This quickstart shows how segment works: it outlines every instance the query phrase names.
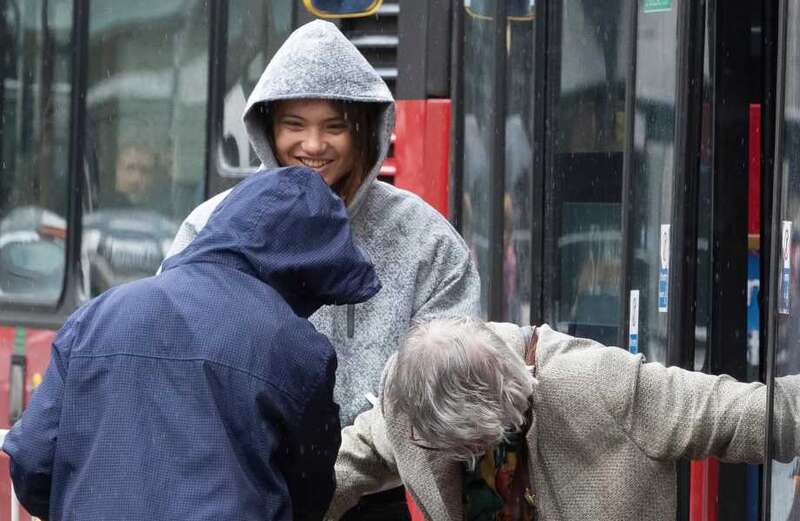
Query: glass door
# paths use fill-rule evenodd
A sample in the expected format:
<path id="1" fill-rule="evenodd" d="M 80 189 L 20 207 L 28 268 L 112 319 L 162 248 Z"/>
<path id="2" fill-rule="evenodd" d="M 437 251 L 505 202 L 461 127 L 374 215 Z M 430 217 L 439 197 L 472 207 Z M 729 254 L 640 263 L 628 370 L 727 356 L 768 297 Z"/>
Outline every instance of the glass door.
<path id="1" fill-rule="evenodd" d="M 773 222 L 773 235 L 776 239 L 772 252 L 772 287 L 770 307 L 770 383 L 775 404 L 783 399 L 781 388 L 773 379 L 800 372 L 800 276 L 800 163 L 800 27 L 800 2 L 782 2 L 782 47 L 779 52 L 778 117 L 777 149 L 775 159 L 775 182 Z M 800 519 L 800 459 L 786 462 L 775 459 L 768 466 L 767 495 L 764 519 L 781 520 Z M 773 423 L 771 432 L 778 430 L 779 426 Z"/>
<path id="2" fill-rule="evenodd" d="M 636 71 L 634 84 L 633 149 L 630 164 L 630 184 L 628 192 L 629 248 L 627 254 L 629 281 L 629 324 L 628 347 L 630 351 L 643 353 L 649 361 L 667 362 L 668 313 L 670 309 L 670 274 L 674 264 L 673 253 L 675 229 L 673 222 L 676 152 L 676 126 L 678 31 L 678 4 L 685 0 L 646 0 L 639 4 L 636 39 Z"/>
<path id="3" fill-rule="evenodd" d="M 545 184 L 544 269 L 544 317 L 554 328 L 572 335 L 591 338 L 609 345 L 617 345 L 620 340 L 622 234 L 621 229 L 621 206 L 624 139 L 625 133 L 625 89 L 631 10 L 625 1 L 564 0 L 551 3 L 552 11 L 549 17 L 548 82 Z"/>

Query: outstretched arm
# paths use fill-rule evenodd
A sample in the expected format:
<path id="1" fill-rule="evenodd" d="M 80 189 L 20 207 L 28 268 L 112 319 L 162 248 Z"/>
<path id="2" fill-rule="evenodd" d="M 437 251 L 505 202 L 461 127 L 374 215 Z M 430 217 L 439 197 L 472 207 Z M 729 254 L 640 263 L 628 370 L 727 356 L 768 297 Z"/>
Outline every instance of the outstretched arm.
<path id="1" fill-rule="evenodd" d="M 694 459 L 715 456 L 725 461 L 759 463 L 763 461 L 766 412 L 766 387 L 759 383 L 741 383 L 728 376 L 715 376 L 652 363 L 642 363 L 623 352 L 613 358 L 626 357 L 617 368 L 621 375 L 619 382 L 629 382 L 629 390 L 619 394 L 625 398 L 618 399 L 604 395 L 622 427 L 636 444 L 652 459 L 671 460 L 686 457 Z M 782 447 L 792 446 L 786 452 L 796 451 L 797 433 L 796 422 L 787 403 L 776 402 L 776 417 L 786 431 L 776 433 Z M 792 386 L 794 399 L 788 402 L 797 401 L 799 387 L 796 380 L 785 384 Z M 780 411 L 788 412 L 784 418 Z"/>
<path id="2" fill-rule="evenodd" d="M 401 485 L 391 448 L 387 439 L 383 417 L 379 405 L 357 416 L 353 425 L 346 427 L 342 433 L 342 443 L 335 466 L 336 476 L 336 492 L 325 518 L 327 520 L 338 520 L 351 508 L 355 506 L 363 495 L 374 493 L 393 488 Z"/>

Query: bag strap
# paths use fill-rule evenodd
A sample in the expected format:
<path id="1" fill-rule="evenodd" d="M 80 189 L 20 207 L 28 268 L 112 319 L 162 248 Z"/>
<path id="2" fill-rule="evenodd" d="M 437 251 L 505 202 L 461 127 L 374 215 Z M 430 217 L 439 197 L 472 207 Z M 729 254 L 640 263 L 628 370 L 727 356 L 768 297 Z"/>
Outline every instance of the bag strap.
<path id="1" fill-rule="evenodd" d="M 523 330 L 523 335 L 525 343 L 525 355 L 524 357 L 526 365 L 533 367 L 533 373 L 535 377 L 536 359 L 536 351 L 538 343 L 538 331 L 536 326 L 529 326 Z"/>
<path id="2" fill-rule="evenodd" d="M 521 512 L 520 510 L 521 521 L 535 521 L 539 518 L 536 506 L 536 497 L 534 492 L 530 487 L 528 464 L 527 444 L 523 443 L 521 448 L 518 466 L 514 477 L 515 483 L 515 492 L 520 502 Z M 523 329 L 523 337 L 525 344 L 525 352 L 524 357 L 526 365 L 532 368 L 531 371 L 534 377 L 536 374 L 536 351 L 538 343 L 538 332 L 536 326 L 530 326 Z"/>

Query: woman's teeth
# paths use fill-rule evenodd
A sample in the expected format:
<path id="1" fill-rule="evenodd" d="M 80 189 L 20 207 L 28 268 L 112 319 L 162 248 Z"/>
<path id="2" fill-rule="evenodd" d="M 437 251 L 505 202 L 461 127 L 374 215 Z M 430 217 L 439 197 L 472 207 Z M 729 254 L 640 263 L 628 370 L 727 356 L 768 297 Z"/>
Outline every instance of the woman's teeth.
<path id="1" fill-rule="evenodd" d="M 303 158 L 299 158 L 300 162 L 306 166 L 316 169 L 322 168 L 326 165 L 332 161 L 327 160 L 323 160 Z"/>

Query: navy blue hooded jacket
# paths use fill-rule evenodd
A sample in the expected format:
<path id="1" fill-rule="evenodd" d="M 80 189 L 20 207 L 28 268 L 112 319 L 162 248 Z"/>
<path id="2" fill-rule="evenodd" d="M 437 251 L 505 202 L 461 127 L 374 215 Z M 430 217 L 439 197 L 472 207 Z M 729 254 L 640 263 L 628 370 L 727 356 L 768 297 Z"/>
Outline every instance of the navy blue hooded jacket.
<path id="1" fill-rule="evenodd" d="M 321 519 L 335 490 L 333 467 L 340 441 L 339 410 L 332 397 L 337 356 L 330 344 L 305 318 L 323 304 L 361 303 L 381 288 L 372 266 L 352 241 L 345 207 L 315 172 L 293 167 L 254 174 L 235 188 L 190 247 L 167 262 L 161 275 L 114 288 L 83 306 L 69 318 L 55 339 L 47 375 L 20 421 L 11 430 L 3 447 L 12 460 L 12 478 L 21 503 L 33 514 L 51 520 L 268 520 Z"/>

